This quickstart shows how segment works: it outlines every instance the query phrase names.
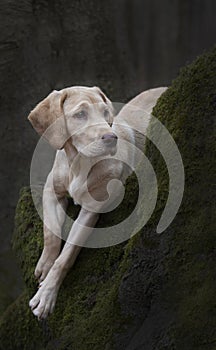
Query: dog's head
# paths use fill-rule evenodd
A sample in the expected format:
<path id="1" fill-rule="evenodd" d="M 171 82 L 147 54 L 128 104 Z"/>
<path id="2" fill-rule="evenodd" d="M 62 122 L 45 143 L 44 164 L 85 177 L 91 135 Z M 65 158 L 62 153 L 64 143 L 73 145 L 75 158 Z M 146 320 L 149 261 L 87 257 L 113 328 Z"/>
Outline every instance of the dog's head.
<path id="1" fill-rule="evenodd" d="M 55 149 L 62 149 L 68 139 L 72 140 L 73 145 L 77 151 L 85 156 L 92 157 L 109 154 L 114 154 L 116 151 L 117 137 L 113 132 L 111 127 L 112 125 L 114 113 L 111 101 L 105 95 L 98 87 L 71 87 L 58 91 L 54 91 L 48 95 L 45 99 L 38 104 L 30 114 L 28 118 L 37 132 L 45 137 Z"/>

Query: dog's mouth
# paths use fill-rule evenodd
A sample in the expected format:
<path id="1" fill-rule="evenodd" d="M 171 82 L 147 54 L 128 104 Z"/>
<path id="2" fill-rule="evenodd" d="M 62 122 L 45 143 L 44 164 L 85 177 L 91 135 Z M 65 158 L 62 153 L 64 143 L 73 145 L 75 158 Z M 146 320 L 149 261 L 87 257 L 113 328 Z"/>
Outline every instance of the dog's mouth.
<path id="1" fill-rule="evenodd" d="M 116 154 L 117 150 L 117 143 L 111 145 L 105 145 L 97 142 L 93 142 L 87 146 L 80 149 L 77 149 L 80 154 L 86 157 L 91 157 L 89 158 L 108 156 L 113 156 Z"/>
<path id="2" fill-rule="evenodd" d="M 114 156 L 116 154 L 117 150 L 117 138 L 114 139 L 108 140 L 107 139 L 105 143 L 104 140 L 102 146 L 103 152 L 105 155 L 109 155 Z"/>
<path id="3" fill-rule="evenodd" d="M 117 151 L 117 147 L 115 146 L 116 147 L 112 147 L 109 149 L 109 153 L 112 157 L 113 156 L 115 155 Z"/>

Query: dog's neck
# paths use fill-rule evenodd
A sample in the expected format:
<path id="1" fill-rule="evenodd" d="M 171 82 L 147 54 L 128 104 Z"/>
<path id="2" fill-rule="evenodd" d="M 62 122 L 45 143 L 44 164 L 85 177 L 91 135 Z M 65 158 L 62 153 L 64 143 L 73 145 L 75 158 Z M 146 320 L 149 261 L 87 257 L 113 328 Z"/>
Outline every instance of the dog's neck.
<path id="1" fill-rule="evenodd" d="M 70 169 L 70 171 L 69 178 L 72 179 L 72 177 L 81 177 L 79 178 L 85 177 L 86 179 L 86 172 L 88 173 L 93 165 L 95 164 L 95 160 L 87 157 L 79 153 L 72 143 L 72 142 L 71 138 L 66 141 L 64 148 L 67 158 Z"/>
<path id="2" fill-rule="evenodd" d="M 64 148 L 68 161 L 70 168 L 72 164 L 74 159 L 78 153 L 75 147 L 73 146 L 71 138 L 69 138 L 64 145 Z"/>
<path id="3" fill-rule="evenodd" d="M 69 184 L 68 191 L 71 196 L 78 204 L 82 205 L 82 201 L 83 193 L 85 193 L 87 188 L 87 178 L 90 171 L 96 160 L 86 157 L 79 153 L 73 145 L 71 139 L 70 139 L 65 143 L 64 148 L 64 150 L 66 154 L 70 170 L 69 171 Z"/>

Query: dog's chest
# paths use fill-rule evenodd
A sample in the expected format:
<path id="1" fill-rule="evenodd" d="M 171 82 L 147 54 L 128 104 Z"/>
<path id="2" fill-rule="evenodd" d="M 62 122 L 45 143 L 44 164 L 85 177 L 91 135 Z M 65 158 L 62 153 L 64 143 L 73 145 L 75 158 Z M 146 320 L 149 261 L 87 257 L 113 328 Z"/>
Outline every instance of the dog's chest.
<path id="1" fill-rule="evenodd" d="M 108 195 L 107 188 L 109 181 L 113 179 L 117 179 L 121 178 L 122 170 L 122 166 L 121 162 L 109 159 L 99 162 L 91 168 L 89 170 L 89 166 L 80 167 L 78 174 L 71 174 L 68 189 L 69 194 L 73 199 L 75 203 L 89 208 L 90 204 L 94 209 L 98 202 L 106 200 Z M 97 204 L 100 206 L 100 203 Z"/>

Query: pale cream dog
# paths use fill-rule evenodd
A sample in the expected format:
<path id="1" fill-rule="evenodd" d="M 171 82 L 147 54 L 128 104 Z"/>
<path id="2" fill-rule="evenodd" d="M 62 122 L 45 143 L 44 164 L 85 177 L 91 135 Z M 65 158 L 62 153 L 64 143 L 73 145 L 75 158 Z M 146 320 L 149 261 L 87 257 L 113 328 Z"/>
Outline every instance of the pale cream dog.
<path id="1" fill-rule="evenodd" d="M 66 274 L 75 261 L 83 244 L 90 234 L 98 219 L 100 209 L 105 206 L 108 197 L 107 186 L 111 179 L 119 179 L 124 182 L 130 172 L 124 163 L 112 159 L 117 150 L 120 140 L 125 140 L 139 147 L 144 144 L 144 137 L 149 123 L 151 111 L 157 100 L 167 88 L 157 88 L 143 92 L 123 107 L 119 114 L 115 118 L 112 103 L 98 87 L 79 87 L 75 86 L 58 91 L 54 91 L 35 107 L 28 118 L 38 133 L 44 136 L 57 151 L 53 167 L 47 179 L 43 193 L 44 243 L 44 248 L 35 270 L 35 275 L 40 282 L 39 289 L 29 304 L 34 314 L 39 319 L 45 319 L 54 309 L 59 288 Z M 67 206 L 66 193 L 69 193 L 75 202 L 81 205 L 81 210 L 69 233 L 68 239 L 61 252 L 61 229 L 65 219 L 65 210 Z M 124 158 L 131 160 L 134 156 L 130 148 L 125 147 L 120 151 L 124 153 Z M 113 200 L 118 192 L 117 188 L 113 188 L 108 201 Z M 88 173 L 88 186 L 86 186 L 86 172 L 91 169 Z M 137 115 L 136 108 L 144 112 Z M 99 161 L 95 165 L 95 158 Z"/>

